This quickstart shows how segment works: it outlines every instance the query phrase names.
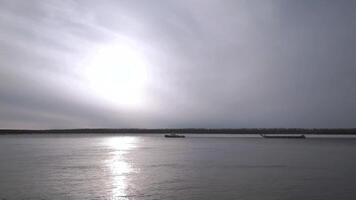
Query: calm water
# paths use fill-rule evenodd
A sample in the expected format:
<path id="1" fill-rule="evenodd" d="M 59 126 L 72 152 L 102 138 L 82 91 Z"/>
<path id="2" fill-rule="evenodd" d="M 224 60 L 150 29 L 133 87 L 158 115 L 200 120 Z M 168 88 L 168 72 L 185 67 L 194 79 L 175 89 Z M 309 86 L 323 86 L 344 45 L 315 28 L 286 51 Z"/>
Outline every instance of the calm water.
<path id="1" fill-rule="evenodd" d="M 356 199 L 356 139 L 337 139 L 315 138 L 303 140 L 267 139 L 249 137 L 205 137 L 189 136 L 185 139 L 166 139 L 159 135 L 134 136 L 102 135 L 20 135 L 16 136 L 0 136 L 0 199 L 146 199 L 205 199 L 276 200 L 304 199 L 323 200 L 333 199 L 344 200 Z"/>

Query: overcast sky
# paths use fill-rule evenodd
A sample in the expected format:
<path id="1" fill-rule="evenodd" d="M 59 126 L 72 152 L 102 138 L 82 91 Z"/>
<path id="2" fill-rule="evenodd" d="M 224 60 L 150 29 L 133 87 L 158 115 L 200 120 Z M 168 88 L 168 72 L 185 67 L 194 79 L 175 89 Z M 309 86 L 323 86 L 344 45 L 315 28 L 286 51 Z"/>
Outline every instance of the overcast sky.
<path id="1" fill-rule="evenodd" d="M 205 0 L 57 0 L 0 0 L 0 128 L 74 128 L 91 127 L 144 128 L 195 127 L 218 128 L 270 128 L 274 127 L 327 128 L 356 127 L 356 1 L 348 0 Z"/>

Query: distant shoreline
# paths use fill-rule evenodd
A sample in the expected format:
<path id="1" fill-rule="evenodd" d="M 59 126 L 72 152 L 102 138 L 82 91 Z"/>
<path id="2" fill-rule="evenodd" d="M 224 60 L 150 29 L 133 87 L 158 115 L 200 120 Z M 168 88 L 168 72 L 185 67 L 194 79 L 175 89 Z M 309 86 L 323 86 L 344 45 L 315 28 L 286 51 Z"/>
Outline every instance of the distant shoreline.
<path id="1" fill-rule="evenodd" d="M 120 129 L 98 128 L 89 129 L 83 128 L 85 129 L 41 129 L 43 130 L 35 129 L 0 129 L 0 135 L 15 134 L 61 134 L 65 133 L 76 134 L 137 134 L 159 134 L 170 133 L 193 134 L 235 134 L 239 135 L 254 134 L 294 134 L 317 135 L 356 135 L 356 128 L 348 129 L 313 129 L 291 128 L 263 128 L 257 129 L 253 128 L 249 129 L 214 129 L 194 128 L 172 129 L 136 129 L 132 128 L 128 129 Z"/>

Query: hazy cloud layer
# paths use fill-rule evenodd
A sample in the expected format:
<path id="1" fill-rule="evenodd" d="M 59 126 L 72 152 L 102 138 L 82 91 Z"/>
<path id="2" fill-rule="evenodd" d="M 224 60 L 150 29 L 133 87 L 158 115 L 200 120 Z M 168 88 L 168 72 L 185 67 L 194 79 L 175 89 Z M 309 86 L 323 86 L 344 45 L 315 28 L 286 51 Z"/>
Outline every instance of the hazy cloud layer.
<path id="1" fill-rule="evenodd" d="M 356 56 L 356 2 L 343 0 L 287 1 L 270 0 L 262 1 L 164 0 L 147 1 L 125 0 L 118 1 L 114 0 L 93 1 L 89 0 L 28 0 L 0 0 L 0 128 L 65 128 L 88 127 L 227 127 L 235 128 L 256 127 L 355 127 L 356 117 Z M 141 100 L 142 106 L 130 109 L 122 105 L 107 102 L 89 88 L 84 77 L 86 66 L 97 50 L 117 41 L 123 41 L 135 48 L 147 66 L 147 78 Z"/>

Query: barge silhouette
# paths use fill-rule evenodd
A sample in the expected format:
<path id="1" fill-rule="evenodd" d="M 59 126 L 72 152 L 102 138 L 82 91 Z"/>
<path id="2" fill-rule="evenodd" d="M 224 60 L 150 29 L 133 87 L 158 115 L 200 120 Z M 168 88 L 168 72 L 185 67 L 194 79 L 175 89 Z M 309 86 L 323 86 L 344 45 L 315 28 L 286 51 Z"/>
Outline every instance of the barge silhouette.
<path id="1" fill-rule="evenodd" d="M 305 135 L 270 135 L 260 134 L 263 138 L 272 139 L 306 139 Z"/>
<path id="2" fill-rule="evenodd" d="M 185 135 L 180 135 L 173 133 L 169 134 L 165 134 L 164 137 L 167 138 L 185 138 Z"/>

